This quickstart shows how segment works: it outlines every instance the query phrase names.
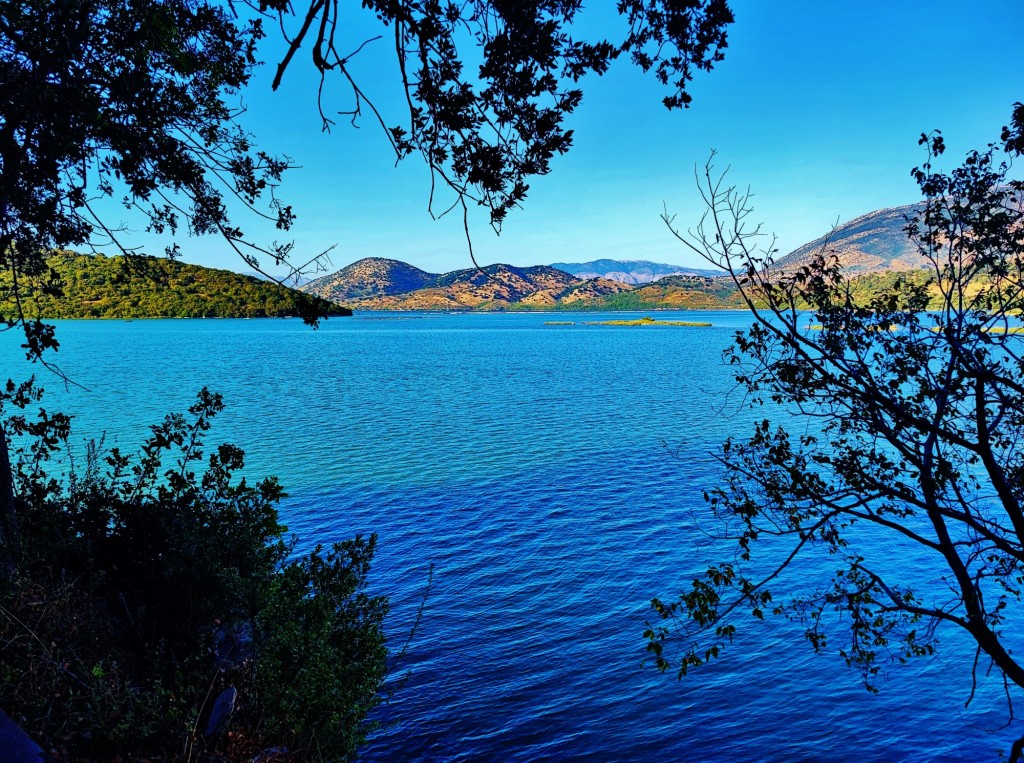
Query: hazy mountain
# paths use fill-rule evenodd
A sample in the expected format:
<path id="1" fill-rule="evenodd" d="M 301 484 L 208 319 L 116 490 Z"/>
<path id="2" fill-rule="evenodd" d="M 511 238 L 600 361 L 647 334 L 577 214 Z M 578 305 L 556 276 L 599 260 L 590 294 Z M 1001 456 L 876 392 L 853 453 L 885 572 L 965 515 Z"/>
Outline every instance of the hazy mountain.
<path id="1" fill-rule="evenodd" d="M 550 266 L 583 279 L 603 278 L 633 285 L 649 283 L 669 275 L 686 275 L 711 277 L 722 275 L 719 271 L 693 268 L 657 263 L 644 260 L 626 260 L 601 259 L 593 261 L 580 263 L 555 263 Z"/>
<path id="2" fill-rule="evenodd" d="M 823 246 L 837 254 L 845 272 L 851 275 L 882 272 L 891 270 L 902 271 L 914 270 L 926 265 L 926 261 L 919 253 L 904 231 L 906 220 L 921 208 L 921 203 L 877 210 L 840 225 L 830 236 L 824 236 L 800 247 L 776 262 L 777 266 L 788 271 L 806 264 Z"/>

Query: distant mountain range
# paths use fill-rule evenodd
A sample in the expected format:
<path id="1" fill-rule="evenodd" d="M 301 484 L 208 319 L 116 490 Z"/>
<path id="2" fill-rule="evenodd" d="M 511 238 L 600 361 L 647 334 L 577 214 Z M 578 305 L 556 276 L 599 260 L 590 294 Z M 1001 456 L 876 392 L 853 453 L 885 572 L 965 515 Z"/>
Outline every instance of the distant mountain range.
<path id="1" fill-rule="evenodd" d="M 563 271 L 582 279 L 603 278 L 633 285 L 647 284 L 666 276 L 676 275 L 710 277 L 716 277 L 721 275 L 720 271 L 663 264 L 642 260 L 622 260 L 601 259 L 593 261 L 580 263 L 553 263 L 550 267 Z"/>
<path id="2" fill-rule="evenodd" d="M 691 268 L 651 262 L 603 259 L 582 263 L 556 263 L 550 266 L 518 267 L 495 264 L 482 269 L 471 268 L 444 274 L 431 274 L 396 259 L 368 258 L 298 288 L 303 291 L 360 310 L 624 310 L 741 308 L 744 304 L 733 284 L 718 271 Z M 926 263 L 902 231 L 907 219 L 920 207 L 913 205 L 875 211 L 837 227 L 833 233 L 800 247 L 775 263 L 783 270 L 793 270 L 805 264 L 823 248 L 836 253 L 847 272 L 854 276 L 916 270 Z"/>
<path id="3" fill-rule="evenodd" d="M 589 262 L 519 267 L 500 264 L 435 275 L 395 259 L 366 258 L 293 290 L 249 276 L 156 258 L 139 258 L 127 265 L 122 258 L 56 252 L 48 260 L 64 286 L 64 298 L 34 294 L 31 301 L 45 318 L 114 317 L 246 317 L 296 315 L 299 292 L 329 300 L 333 314 L 345 314 L 352 308 L 363 310 L 634 310 L 742 308 L 742 299 L 729 279 L 714 271 L 644 261 L 600 259 Z M 778 268 L 791 271 L 805 264 L 823 247 L 836 253 L 848 274 L 869 276 L 857 288 L 872 289 L 878 278 L 891 278 L 894 273 L 917 270 L 926 263 L 904 233 L 905 219 L 920 208 L 913 205 L 875 211 L 837 227 L 831 235 L 812 241 L 777 261 Z M 0 309 L 10 287 L 0 273 Z"/>
<path id="4" fill-rule="evenodd" d="M 513 306 L 523 309 L 542 309 L 575 303 L 631 289 L 628 285 L 608 279 L 581 279 L 549 266 L 517 267 L 499 264 L 480 269 L 470 268 L 443 274 L 431 274 L 400 261 L 382 258 L 365 258 L 331 275 L 319 278 L 301 287 L 301 291 L 359 309 L 376 310 L 433 310 L 508 309 Z"/>
<path id="5" fill-rule="evenodd" d="M 381 258 L 365 258 L 339 271 L 306 284 L 300 290 L 361 310 L 619 310 L 631 309 L 740 307 L 742 303 L 730 280 L 720 276 L 713 278 L 697 275 L 669 275 L 651 283 L 634 285 L 603 277 L 582 278 L 550 266 L 517 267 L 501 264 L 480 269 L 470 268 L 443 274 L 431 274 L 400 261 Z"/>

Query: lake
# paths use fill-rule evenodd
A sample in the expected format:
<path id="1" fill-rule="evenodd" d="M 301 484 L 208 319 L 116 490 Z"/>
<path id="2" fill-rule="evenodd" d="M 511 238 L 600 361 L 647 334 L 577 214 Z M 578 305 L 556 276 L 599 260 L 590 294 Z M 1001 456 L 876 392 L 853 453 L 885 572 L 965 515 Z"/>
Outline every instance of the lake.
<path id="1" fill-rule="evenodd" d="M 670 598 L 719 553 L 700 526 L 709 522 L 701 493 L 720 477 L 714 454 L 728 435 L 744 436 L 764 411 L 747 409 L 720 354 L 749 318 L 738 312 L 658 313 L 658 319 L 711 321 L 712 328 L 580 326 L 612 316 L 519 314 L 358 314 L 311 330 L 295 320 L 60 321 L 58 364 L 78 386 L 67 387 L 40 369 L 48 408 L 74 414 L 74 441 L 106 431 L 106 443 L 132 452 L 167 411 L 185 411 L 202 385 L 223 394 L 228 407 L 215 423 L 210 442 L 232 442 L 246 449 L 250 476 L 277 475 L 289 493 L 281 512 L 303 547 L 376 531 L 380 538 L 371 589 L 390 596 L 389 638 L 396 651 L 405 642 L 433 564 L 433 584 L 409 653 L 394 672 L 406 681 L 377 717 L 387 725 L 364 750 L 363 760 L 498 761 L 582 760 L 913 761 L 992 759 L 1021 732 L 1004 728 L 1007 707 L 995 680 L 983 684 L 969 709 L 971 648 L 956 633 L 945 634 L 940 656 L 889 671 L 878 695 L 869 694 L 837 655 L 814 656 L 796 624 L 751 621 L 720 661 L 679 680 L 642 664 L 650 597 Z M 815 558 L 791 574 L 790 583 L 811 582 L 835 562 Z M 0 350 L 7 375 L 25 375 L 10 333 Z M 871 550 L 901 564 L 917 564 L 882 546 Z"/>

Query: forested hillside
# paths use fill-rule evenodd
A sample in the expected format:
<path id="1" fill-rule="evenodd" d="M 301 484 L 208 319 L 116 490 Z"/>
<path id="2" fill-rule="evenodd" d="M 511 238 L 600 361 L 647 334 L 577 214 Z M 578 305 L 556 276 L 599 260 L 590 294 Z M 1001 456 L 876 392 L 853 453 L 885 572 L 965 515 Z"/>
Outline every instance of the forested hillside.
<path id="1" fill-rule="evenodd" d="M 19 283 L 25 314 L 44 318 L 174 318 L 287 317 L 308 314 L 310 308 L 323 303 L 316 297 L 250 276 L 159 258 L 88 255 L 65 251 L 52 254 L 46 259 L 62 295 L 56 296 L 37 286 L 30 289 Z M 10 308 L 11 273 L 4 272 L 0 277 L 0 308 Z M 328 315 L 351 315 L 350 309 L 331 304 L 324 307 Z"/>

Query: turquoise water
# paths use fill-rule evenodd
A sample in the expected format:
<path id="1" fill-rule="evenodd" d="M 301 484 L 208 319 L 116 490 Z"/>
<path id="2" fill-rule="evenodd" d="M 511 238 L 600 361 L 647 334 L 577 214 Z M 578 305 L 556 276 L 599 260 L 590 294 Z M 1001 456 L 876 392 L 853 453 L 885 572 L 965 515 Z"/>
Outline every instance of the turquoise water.
<path id="1" fill-rule="evenodd" d="M 838 657 L 815 657 L 791 623 L 752 623 L 719 663 L 679 681 L 642 666 L 647 601 L 669 596 L 714 558 L 701 494 L 720 474 L 713 455 L 727 435 L 745 435 L 756 412 L 746 408 L 720 355 L 747 317 L 744 313 L 659 314 L 658 318 L 712 321 L 713 328 L 636 328 L 543 325 L 545 320 L 601 320 L 593 315 L 362 315 L 329 321 L 315 332 L 294 321 L 206 321 L 58 322 L 59 365 L 79 385 L 64 389 L 56 378 L 42 374 L 49 409 L 73 413 L 79 438 L 106 431 L 106 444 L 133 450 L 165 412 L 185 410 L 203 384 L 223 394 L 228 406 L 215 425 L 212 438 L 245 447 L 251 475 L 277 474 L 290 493 L 281 512 L 306 545 L 376 531 L 381 539 L 372 585 L 392 598 L 391 639 L 399 648 L 415 616 L 431 563 L 435 577 L 419 631 L 394 676 L 408 678 L 380 718 L 388 725 L 364 751 L 364 760 L 676 760 L 853 761 L 990 759 L 1014 737 L 998 687 L 988 682 L 968 710 L 970 650 L 950 632 L 941 657 L 891 671 L 878 696 L 868 694 Z M 871 550 L 926 578 L 930 572 L 902 550 L 879 545 Z M 829 559 L 812 560 L 790 578 L 797 585 L 830 568 Z M 8 334 L 0 355 L 9 376 L 24 370 Z"/>

